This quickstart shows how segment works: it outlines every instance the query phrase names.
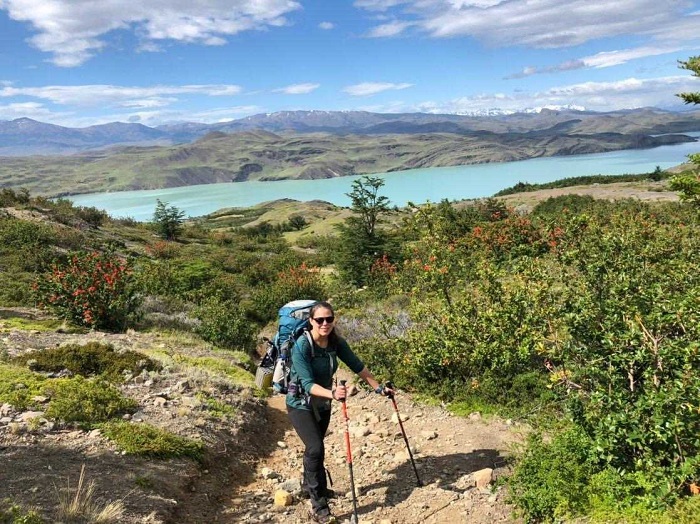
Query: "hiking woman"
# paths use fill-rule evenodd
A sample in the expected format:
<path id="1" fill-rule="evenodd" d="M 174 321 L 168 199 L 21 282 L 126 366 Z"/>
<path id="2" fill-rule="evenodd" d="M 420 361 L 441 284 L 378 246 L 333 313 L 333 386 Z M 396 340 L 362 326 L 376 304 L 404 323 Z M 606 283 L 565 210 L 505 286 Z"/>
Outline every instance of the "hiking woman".
<path id="1" fill-rule="evenodd" d="M 393 391 L 381 386 L 362 362 L 352 351 L 346 341 L 334 331 L 335 314 L 329 302 L 318 302 L 310 311 L 311 337 L 313 341 L 313 349 L 307 336 L 301 336 L 292 348 L 291 387 L 286 399 L 287 409 L 291 423 L 305 446 L 303 461 L 304 470 L 303 487 L 310 497 L 312 508 L 311 516 L 316 522 L 325 523 L 334 522 L 327 500 L 335 494 L 328 489 L 324 458 L 325 450 L 323 440 L 330 422 L 332 400 L 344 401 L 347 393 L 345 385 L 332 386 L 332 378 L 338 367 L 338 358 L 379 394 L 391 395 Z"/>

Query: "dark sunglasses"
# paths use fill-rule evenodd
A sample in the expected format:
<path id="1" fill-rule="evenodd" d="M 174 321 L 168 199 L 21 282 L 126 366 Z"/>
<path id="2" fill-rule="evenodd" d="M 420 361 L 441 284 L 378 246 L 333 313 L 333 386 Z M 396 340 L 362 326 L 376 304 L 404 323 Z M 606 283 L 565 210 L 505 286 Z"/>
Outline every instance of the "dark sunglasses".
<path id="1" fill-rule="evenodd" d="M 312 318 L 318 325 L 322 325 L 324 322 L 328 324 L 332 324 L 334 321 L 334 316 L 330 316 L 326 317 L 322 317 Z"/>

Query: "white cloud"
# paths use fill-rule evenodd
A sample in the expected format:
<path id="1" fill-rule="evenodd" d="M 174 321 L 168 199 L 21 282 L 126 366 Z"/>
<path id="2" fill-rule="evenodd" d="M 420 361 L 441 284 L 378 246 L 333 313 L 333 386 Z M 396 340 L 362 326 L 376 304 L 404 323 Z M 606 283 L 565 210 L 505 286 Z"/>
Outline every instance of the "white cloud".
<path id="1" fill-rule="evenodd" d="M 96 106 L 107 104 L 121 105 L 138 101 L 142 104 L 150 103 L 161 106 L 170 101 L 176 101 L 175 95 L 235 96 L 241 93 L 242 87 L 235 85 L 215 84 L 213 85 L 199 85 L 134 87 L 107 85 L 53 86 L 35 87 L 21 87 L 7 86 L 0 88 L 0 98 L 18 97 L 22 96 L 47 100 L 56 104 L 78 106 Z"/>
<path id="2" fill-rule="evenodd" d="M 393 7 L 398 6 L 403 4 L 407 4 L 411 3 L 410 0 L 356 0 L 354 4 L 357 7 L 365 9 L 372 11 L 385 11 Z"/>
<path id="3" fill-rule="evenodd" d="M 395 36 L 403 32 L 414 24 L 407 22 L 392 21 L 388 23 L 382 24 L 371 29 L 368 33 L 368 37 L 382 38 Z"/>
<path id="4" fill-rule="evenodd" d="M 25 102 L 23 103 L 13 103 L 5 105 L 0 105 L 0 121 L 5 120 L 13 120 L 19 118 L 30 118 L 42 121 L 52 121 L 58 115 L 46 108 L 43 104 L 35 102 Z"/>
<path id="5" fill-rule="evenodd" d="M 325 30 L 329 30 L 334 29 L 335 25 L 331 22 L 325 21 L 320 23 L 319 23 L 318 27 L 321 29 Z"/>
<path id="6" fill-rule="evenodd" d="M 307 94 L 319 88 L 321 84 L 313 83 L 303 83 L 299 84 L 295 84 L 291 85 L 281 88 L 273 90 L 275 92 L 293 95 L 303 94 Z"/>
<path id="7" fill-rule="evenodd" d="M 426 102 L 414 106 L 411 110 L 435 113 L 464 113 L 495 108 L 514 111 L 520 111 L 530 108 L 552 106 L 581 106 L 591 110 L 602 111 L 609 111 L 630 108 L 657 106 L 658 107 L 680 105 L 674 93 L 697 90 L 696 80 L 688 76 L 672 76 L 649 79 L 630 78 L 614 82 L 589 82 L 555 87 L 538 92 L 490 93 L 463 97 L 444 102 Z"/>
<path id="8" fill-rule="evenodd" d="M 357 0 L 354 5 L 367 10 L 384 12 L 395 20 L 389 24 L 381 24 L 369 32 L 374 36 L 387 36 L 388 26 L 398 28 L 400 23 L 414 24 L 434 37 L 470 36 L 490 45 L 499 46 L 521 45 L 543 48 L 574 46 L 591 40 L 631 34 L 651 36 L 660 40 L 679 41 L 698 38 L 700 16 L 686 13 L 690 3 L 686 0 L 627 0 L 623 2 L 616 0 L 536 0 Z"/>
<path id="9" fill-rule="evenodd" d="M 107 44 L 100 38 L 114 30 L 134 30 L 146 42 L 139 48 L 148 50 L 153 41 L 171 40 L 208 45 L 221 45 L 226 42 L 225 37 L 247 30 L 256 30 L 285 25 L 285 15 L 302 7 L 296 0 L 169 0 L 106 0 L 98 2 L 91 0 L 0 0 L 0 9 L 6 10 L 11 19 L 30 23 L 37 33 L 30 41 L 38 49 L 53 54 L 52 62 L 59 66 L 72 67 L 82 64 Z"/>
<path id="10" fill-rule="evenodd" d="M 647 46 L 636 48 L 603 52 L 598 53 L 594 55 L 564 62 L 553 66 L 541 67 L 526 67 L 519 73 L 512 75 L 506 78 L 521 78 L 531 76 L 536 74 L 553 73 L 585 68 L 605 68 L 620 65 L 637 59 L 673 53 L 686 49 L 685 47 L 677 46 L 670 47 Z"/>
<path id="11" fill-rule="evenodd" d="M 345 87 L 342 91 L 352 96 L 370 96 L 389 90 L 400 90 L 412 87 L 413 84 L 405 83 L 398 83 L 366 82 Z"/>

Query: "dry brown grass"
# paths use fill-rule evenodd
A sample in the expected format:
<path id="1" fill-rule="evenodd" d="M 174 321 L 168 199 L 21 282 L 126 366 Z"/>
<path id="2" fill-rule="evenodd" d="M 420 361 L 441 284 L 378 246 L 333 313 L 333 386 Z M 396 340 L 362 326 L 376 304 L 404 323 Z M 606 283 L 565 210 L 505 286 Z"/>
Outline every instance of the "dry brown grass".
<path id="1" fill-rule="evenodd" d="M 78 483 L 75 489 L 71 488 L 69 478 L 67 488 L 59 491 L 59 519 L 68 522 L 85 521 L 96 524 L 108 524 L 120 522 L 125 512 L 124 503 L 120 500 L 101 504 L 95 500 L 95 485 L 94 481 L 85 482 L 85 465 L 82 465 Z"/>

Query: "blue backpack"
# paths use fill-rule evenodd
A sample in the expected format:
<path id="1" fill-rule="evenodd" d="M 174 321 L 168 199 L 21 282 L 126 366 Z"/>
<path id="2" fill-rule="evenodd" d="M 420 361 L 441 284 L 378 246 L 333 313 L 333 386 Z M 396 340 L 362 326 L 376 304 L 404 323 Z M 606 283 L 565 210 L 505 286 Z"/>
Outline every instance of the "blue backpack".
<path id="1" fill-rule="evenodd" d="M 267 339 L 268 349 L 260 364 L 256 373 L 256 383 L 259 387 L 263 388 L 272 386 L 274 391 L 283 394 L 287 393 L 290 379 L 291 363 L 291 349 L 298 338 L 303 335 L 310 337 L 309 329 L 310 325 L 309 317 L 311 308 L 318 302 L 313 300 L 296 300 L 283 305 L 278 312 L 278 330 L 272 340 Z M 309 341 L 313 358 L 313 340 Z"/>

